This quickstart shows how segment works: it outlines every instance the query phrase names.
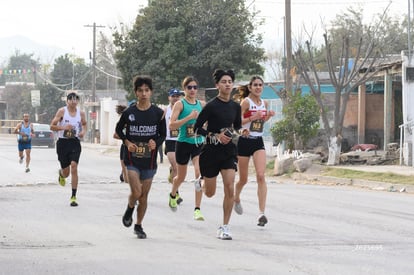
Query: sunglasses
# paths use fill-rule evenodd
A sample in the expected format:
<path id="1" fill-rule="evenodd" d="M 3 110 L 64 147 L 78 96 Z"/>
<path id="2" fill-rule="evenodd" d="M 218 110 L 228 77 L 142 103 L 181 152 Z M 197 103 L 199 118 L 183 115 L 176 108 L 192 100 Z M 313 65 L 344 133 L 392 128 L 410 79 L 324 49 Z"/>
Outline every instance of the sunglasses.
<path id="1" fill-rule="evenodd" d="M 189 91 L 190 90 L 192 89 L 197 90 L 198 88 L 198 86 L 196 85 L 193 86 L 189 85 L 186 87 Z"/>

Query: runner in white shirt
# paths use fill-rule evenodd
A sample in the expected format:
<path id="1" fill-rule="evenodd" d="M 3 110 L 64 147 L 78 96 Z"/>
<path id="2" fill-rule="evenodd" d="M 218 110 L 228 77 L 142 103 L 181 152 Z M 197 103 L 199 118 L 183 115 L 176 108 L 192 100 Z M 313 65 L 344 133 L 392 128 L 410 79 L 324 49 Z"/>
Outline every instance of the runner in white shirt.
<path id="1" fill-rule="evenodd" d="M 58 172 L 59 175 L 58 180 L 60 185 L 64 186 L 66 182 L 66 178 L 71 175 L 72 194 L 70 200 L 70 206 L 78 206 L 76 195 L 77 194 L 78 180 L 78 165 L 81 152 L 81 148 L 80 139 L 84 137 L 87 127 L 85 112 L 80 110 L 77 106 L 80 97 L 75 93 L 72 92 L 67 95 L 67 106 L 60 108 L 51 122 L 50 129 L 58 132 L 58 140 L 56 144 L 56 149 L 61 168 Z"/>
<path id="2" fill-rule="evenodd" d="M 239 87 L 239 96 L 241 100 L 242 128 L 240 137 L 238 141 L 238 152 L 239 180 L 235 187 L 234 209 L 237 214 L 242 215 L 243 209 L 240 200 L 240 194 L 248 179 L 248 167 L 250 158 L 252 156 L 256 172 L 256 178 L 258 186 L 259 214 L 257 225 L 264 226 L 268 221 L 265 215 L 265 211 L 267 192 L 267 187 L 265 179 L 266 159 L 266 154 L 263 139 L 263 129 L 264 123 L 274 116 L 274 111 L 268 111 L 267 103 L 261 97 L 264 83 L 262 78 L 258 76 L 253 76 L 248 85 Z"/>

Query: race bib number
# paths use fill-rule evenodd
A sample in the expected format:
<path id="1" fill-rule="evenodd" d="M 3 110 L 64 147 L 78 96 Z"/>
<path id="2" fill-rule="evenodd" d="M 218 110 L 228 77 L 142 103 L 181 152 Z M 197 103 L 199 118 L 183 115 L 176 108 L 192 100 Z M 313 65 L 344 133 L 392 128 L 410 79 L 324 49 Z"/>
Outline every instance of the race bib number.
<path id="1" fill-rule="evenodd" d="M 249 130 L 251 131 L 249 132 L 263 132 L 264 122 L 264 120 L 262 119 L 257 119 L 259 120 L 255 120 L 251 122 Z"/>
<path id="2" fill-rule="evenodd" d="M 28 136 L 22 136 L 22 139 L 20 139 L 24 142 L 27 142 L 29 140 Z"/>
<path id="3" fill-rule="evenodd" d="M 179 130 L 177 129 L 175 130 L 170 130 L 170 137 L 176 138 L 176 136 L 177 138 L 179 134 Z"/>
<path id="4" fill-rule="evenodd" d="M 186 137 L 194 137 L 195 135 L 194 128 L 194 124 L 187 124 L 186 129 Z"/>
<path id="5" fill-rule="evenodd" d="M 151 157 L 151 153 L 150 149 L 148 145 L 148 143 L 144 142 L 137 142 L 139 143 L 135 143 L 135 144 L 137 147 L 135 152 L 132 153 L 133 157 L 140 158 L 149 158 Z"/>
<path id="6" fill-rule="evenodd" d="M 76 130 L 74 129 L 70 129 L 72 130 L 64 130 L 63 135 L 66 138 L 76 138 Z"/>

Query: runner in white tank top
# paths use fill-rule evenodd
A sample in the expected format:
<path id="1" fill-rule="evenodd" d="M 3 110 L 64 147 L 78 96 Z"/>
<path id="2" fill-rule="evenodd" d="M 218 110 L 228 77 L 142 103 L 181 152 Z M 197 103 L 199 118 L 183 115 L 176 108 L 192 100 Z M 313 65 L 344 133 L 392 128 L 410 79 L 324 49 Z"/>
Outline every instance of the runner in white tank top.
<path id="1" fill-rule="evenodd" d="M 237 214 L 243 214 L 243 209 L 240 200 L 240 194 L 248 179 L 248 167 L 251 156 L 253 160 L 256 172 L 256 178 L 258 187 L 259 215 L 257 223 L 258 226 L 264 226 L 268 221 L 265 215 L 265 211 L 267 192 L 267 187 L 265 179 L 266 159 L 266 154 L 263 139 L 262 139 L 264 123 L 270 119 L 274 115 L 274 111 L 267 111 L 267 103 L 261 97 L 264 83 L 261 77 L 253 76 L 248 85 L 239 88 L 239 94 L 241 99 L 242 127 L 241 135 L 238 142 L 238 153 L 239 179 L 235 188 L 234 209 Z"/>
<path id="2" fill-rule="evenodd" d="M 64 186 L 66 182 L 66 178 L 71 174 L 71 180 L 72 194 L 70 200 L 70 206 L 78 206 L 77 200 L 78 174 L 78 165 L 81 152 L 81 146 L 80 141 L 84 136 L 87 129 L 87 125 L 85 112 L 80 110 L 77 106 L 80 97 L 75 93 L 72 92 L 67 95 L 67 100 L 66 102 L 67 106 L 60 108 L 51 122 L 50 129 L 53 131 L 57 131 L 59 139 L 56 144 L 56 150 L 61 168 L 58 172 L 58 180 L 60 185 Z"/>

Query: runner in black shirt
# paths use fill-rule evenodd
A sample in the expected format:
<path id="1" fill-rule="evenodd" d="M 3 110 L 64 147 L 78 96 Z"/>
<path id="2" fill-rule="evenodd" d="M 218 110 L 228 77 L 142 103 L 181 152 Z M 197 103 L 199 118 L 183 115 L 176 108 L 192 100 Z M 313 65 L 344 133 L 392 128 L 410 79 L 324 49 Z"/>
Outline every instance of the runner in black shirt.
<path id="1" fill-rule="evenodd" d="M 199 161 L 201 174 L 204 179 L 204 192 L 207 197 L 211 197 L 216 193 L 217 175 L 221 172 L 224 188 L 223 211 L 223 225 L 218 228 L 217 237 L 224 240 L 231 240 L 232 238 L 228 224 L 230 220 L 234 199 L 234 186 L 235 174 L 237 167 L 237 153 L 236 146 L 232 141 L 233 131 L 241 129 L 241 110 L 240 105 L 231 100 L 231 93 L 235 76 L 233 71 L 216 70 L 213 75 L 218 91 L 218 96 L 206 104 L 197 119 L 194 128 L 196 133 L 207 137 L 201 153 Z M 202 127 L 207 123 L 207 131 Z"/>
<path id="2" fill-rule="evenodd" d="M 152 79 L 145 76 L 136 76 L 133 81 L 134 89 L 138 102 L 123 112 L 116 126 L 116 133 L 128 149 L 124 158 L 124 162 L 128 171 L 128 176 L 131 192 L 129 196 L 128 205 L 127 209 L 122 219 L 124 226 L 129 227 L 132 223 L 132 216 L 137 199 L 139 203 L 137 209 L 137 219 L 134 230 L 135 234 L 141 239 L 146 238 L 146 234 L 143 230 L 142 223 L 147 207 L 147 200 L 153 178 L 157 170 L 157 159 L 158 147 L 164 142 L 166 135 L 166 128 L 163 110 L 151 104 L 151 97 L 153 89 L 152 84 Z M 126 127 L 126 134 L 122 131 Z"/>

